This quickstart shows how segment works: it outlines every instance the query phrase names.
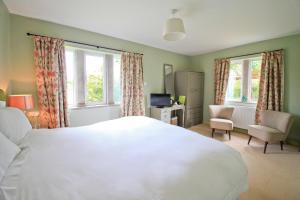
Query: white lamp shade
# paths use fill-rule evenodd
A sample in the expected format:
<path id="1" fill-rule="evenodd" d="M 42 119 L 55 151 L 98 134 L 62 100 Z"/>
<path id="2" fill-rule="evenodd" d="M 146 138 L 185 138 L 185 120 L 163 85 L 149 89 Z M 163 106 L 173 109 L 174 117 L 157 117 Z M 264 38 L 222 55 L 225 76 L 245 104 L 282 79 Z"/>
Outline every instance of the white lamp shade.
<path id="1" fill-rule="evenodd" d="M 186 35 L 184 25 L 182 19 L 178 18 L 172 18 L 168 19 L 165 25 L 163 33 L 163 37 L 165 40 L 172 41 L 180 40 L 184 38 L 185 38 Z"/>

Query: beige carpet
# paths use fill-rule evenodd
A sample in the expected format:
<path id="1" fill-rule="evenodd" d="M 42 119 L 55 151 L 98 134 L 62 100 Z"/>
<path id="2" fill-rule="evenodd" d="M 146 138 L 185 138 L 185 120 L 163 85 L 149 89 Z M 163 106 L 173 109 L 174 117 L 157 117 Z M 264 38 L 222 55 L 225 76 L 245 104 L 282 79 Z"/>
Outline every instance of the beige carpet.
<path id="1" fill-rule="evenodd" d="M 270 200 L 268 199 L 277 200 L 300 200 L 300 153 L 297 147 L 289 145 L 284 145 L 284 150 L 281 152 L 279 144 L 270 144 L 267 149 L 267 153 L 263 155 L 263 142 L 253 138 L 249 146 L 247 145 L 248 139 L 248 135 L 241 133 L 232 133 L 231 141 L 229 141 L 228 136 L 220 132 L 215 134 L 215 139 L 222 141 L 240 152 L 248 168 L 248 173 L 249 187 L 248 191 L 240 195 L 239 200 Z M 211 131 L 207 125 L 200 125 L 190 128 L 194 131 L 206 136 L 211 137 Z"/>

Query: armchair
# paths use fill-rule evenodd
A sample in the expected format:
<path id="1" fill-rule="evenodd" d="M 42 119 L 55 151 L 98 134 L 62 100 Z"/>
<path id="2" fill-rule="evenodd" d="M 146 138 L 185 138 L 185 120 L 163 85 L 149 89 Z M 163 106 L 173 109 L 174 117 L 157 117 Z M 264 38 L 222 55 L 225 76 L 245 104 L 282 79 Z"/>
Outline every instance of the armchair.
<path id="1" fill-rule="evenodd" d="M 225 132 L 229 134 L 229 141 L 231 138 L 231 132 L 233 129 L 233 124 L 232 120 L 231 120 L 234 109 L 234 107 L 230 107 L 222 105 L 211 105 L 209 106 L 210 118 L 211 116 L 210 122 L 210 126 L 212 130 L 212 137 L 214 137 L 214 133 L 216 129 L 221 130 L 225 130 Z"/>
<path id="2" fill-rule="evenodd" d="M 288 135 L 293 122 L 293 119 L 291 114 L 282 112 L 267 110 L 261 112 L 261 123 L 258 125 L 249 125 L 248 132 L 249 135 L 248 146 L 253 136 L 265 142 L 264 151 L 265 154 L 268 143 L 280 142 L 281 148 L 282 151 L 283 149 L 283 143 L 286 139 Z"/>

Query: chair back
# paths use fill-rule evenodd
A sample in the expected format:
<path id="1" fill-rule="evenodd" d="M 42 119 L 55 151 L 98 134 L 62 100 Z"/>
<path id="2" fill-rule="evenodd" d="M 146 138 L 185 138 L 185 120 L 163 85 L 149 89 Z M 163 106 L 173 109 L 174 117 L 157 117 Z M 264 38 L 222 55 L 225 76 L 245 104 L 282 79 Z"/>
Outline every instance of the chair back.
<path id="1" fill-rule="evenodd" d="M 293 118 L 291 114 L 290 113 L 280 112 L 279 111 L 263 110 L 265 111 L 261 111 L 261 125 L 273 128 L 278 130 L 287 135 L 289 132 L 293 122 Z"/>
<path id="2" fill-rule="evenodd" d="M 211 118 L 219 118 L 231 120 L 232 118 L 233 113 L 234 111 L 234 107 L 227 106 L 221 105 L 209 105 L 209 110 Z"/>

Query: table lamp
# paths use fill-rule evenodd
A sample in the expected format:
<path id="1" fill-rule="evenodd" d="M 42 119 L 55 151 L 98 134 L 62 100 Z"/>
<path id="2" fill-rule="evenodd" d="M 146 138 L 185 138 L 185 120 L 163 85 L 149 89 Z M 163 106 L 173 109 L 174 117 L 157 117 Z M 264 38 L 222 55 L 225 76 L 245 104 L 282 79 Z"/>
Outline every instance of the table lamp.
<path id="1" fill-rule="evenodd" d="M 7 101 L 8 106 L 18 108 L 22 110 L 28 118 L 33 128 L 39 128 L 39 124 L 38 120 L 39 116 L 39 112 L 36 112 L 32 111 L 34 108 L 34 102 L 33 97 L 34 96 L 25 94 L 26 95 L 9 95 Z"/>
<path id="2" fill-rule="evenodd" d="M 7 101 L 7 103 L 9 107 L 13 107 L 18 108 L 22 110 L 26 113 L 26 111 L 32 110 L 34 108 L 34 104 L 33 97 L 32 95 L 9 95 Z"/>

